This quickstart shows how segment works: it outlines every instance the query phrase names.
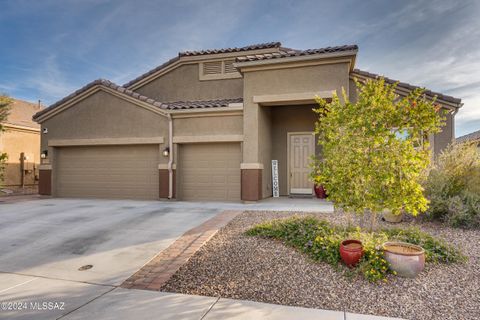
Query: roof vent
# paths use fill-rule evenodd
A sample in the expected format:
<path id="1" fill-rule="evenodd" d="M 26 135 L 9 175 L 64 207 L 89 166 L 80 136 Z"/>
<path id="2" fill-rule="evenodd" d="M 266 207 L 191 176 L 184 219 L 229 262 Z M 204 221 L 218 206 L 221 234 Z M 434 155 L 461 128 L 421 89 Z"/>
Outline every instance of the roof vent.
<path id="1" fill-rule="evenodd" d="M 236 60 L 225 60 L 224 63 L 224 73 L 235 73 L 238 71 L 234 68 L 233 64 L 235 61 Z"/>
<path id="2" fill-rule="evenodd" d="M 223 79 L 240 78 L 241 76 L 234 66 L 235 59 L 229 59 L 227 60 L 221 60 L 200 62 L 199 75 L 200 80 L 214 80 Z"/>
<path id="3" fill-rule="evenodd" d="M 222 61 L 215 61 L 211 62 L 207 62 L 203 63 L 203 73 L 204 75 L 221 74 L 222 72 Z"/>

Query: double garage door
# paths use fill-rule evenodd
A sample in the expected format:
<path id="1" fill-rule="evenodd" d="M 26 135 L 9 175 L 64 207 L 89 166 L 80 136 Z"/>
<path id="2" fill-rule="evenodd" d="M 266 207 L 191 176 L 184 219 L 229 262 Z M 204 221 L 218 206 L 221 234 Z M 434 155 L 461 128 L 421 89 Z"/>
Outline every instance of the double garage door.
<path id="1" fill-rule="evenodd" d="M 159 154 L 159 145 L 123 145 L 114 146 L 61 147 L 56 150 L 55 169 L 54 173 L 56 196 L 63 197 L 102 198 L 137 199 L 159 199 L 159 176 L 158 172 Z M 207 144 L 188 144 L 180 145 L 177 166 L 177 187 L 179 200 L 207 200 L 236 201 L 240 200 L 240 173 L 241 151 L 239 143 L 209 143 Z"/>
<path id="2" fill-rule="evenodd" d="M 159 178 L 158 169 L 159 145 L 122 145 L 120 146 L 97 146 L 75 147 L 62 147 L 57 149 L 56 154 L 54 175 L 56 195 L 60 197 L 106 198 L 141 199 L 158 199 L 159 191 Z"/>

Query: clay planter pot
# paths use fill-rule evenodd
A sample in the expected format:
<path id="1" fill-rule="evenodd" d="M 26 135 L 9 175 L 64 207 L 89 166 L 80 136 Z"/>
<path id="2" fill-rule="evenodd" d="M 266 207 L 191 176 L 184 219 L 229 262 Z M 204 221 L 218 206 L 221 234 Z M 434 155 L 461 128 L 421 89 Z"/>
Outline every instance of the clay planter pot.
<path id="1" fill-rule="evenodd" d="M 419 246 L 403 242 L 387 242 L 383 244 L 384 254 L 385 258 L 390 265 L 390 269 L 396 272 L 400 277 L 414 278 L 421 272 L 424 270 L 425 264 L 425 253 L 423 248 Z"/>
<path id="2" fill-rule="evenodd" d="M 401 222 L 403 217 L 403 213 L 397 215 L 392 213 L 391 210 L 387 209 L 384 209 L 382 213 L 382 216 L 385 221 L 391 223 L 399 223 Z"/>
<path id="3" fill-rule="evenodd" d="M 342 260 L 349 268 L 354 267 L 360 260 L 363 255 L 363 247 L 362 242 L 358 240 L 348 239 L 349 240 L 344 240 L 341 244 L 339 249 Z"/>
<path id="4" fill-rule="evenodd" d="M 319 186 L 315 185 L 314 188 L 315 193 L 317 198 L 321 199 L 325 199 L 327 196 L 327 195 L 326 191 L 322 185 Z"/>

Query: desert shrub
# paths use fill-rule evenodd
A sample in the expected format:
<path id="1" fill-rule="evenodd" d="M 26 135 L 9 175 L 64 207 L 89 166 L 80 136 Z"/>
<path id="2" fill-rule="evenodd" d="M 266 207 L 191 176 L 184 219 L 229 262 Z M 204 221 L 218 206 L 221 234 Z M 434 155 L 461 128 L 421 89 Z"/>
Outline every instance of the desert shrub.
<path id="1" fill-rule="evenodd" d="M 476 228 L 480 228 L 480 153 L 478 149 L 475 145 L 467 143 L 453 144 L 446 148 L 436 160 L 434 166 L 430 171 L 427 179 L 425 183 L 425 193 L 430 202 L 429 209 L 427 210 L 426 217 L 433 220 L 438 220 L 455 227 Z"/>
<path id="2" fill-rule="evenodd" d="M 399 229 L 385 229 L 374 232 L 367 232 L 358 227 L 341 227 L 313 217 L 299 217 L 295 216 L 290 218 L 274 220 L 259 224 L 246 231 L 246 235 L 280 240 L 287 245 L 294 247 L 307 255 L 314 260 L 325 262 L 337 268 L 341 260 L 339 250 L 341 242 L 346 239 L 357 239 L 362 241 L 364 249 L 364 255 L 354 272 L 362 274 L 368 281 L 376 281 L 385 279 L 386 275 L 392 272 L 389 268 L 388 262 L 384 258 L 381 246 L 384 242 L 391 240 L 403 241 L 422 246 L 425 250 L 427 262 L 451 263 L 464 261 L 466 257 L 457 249 L 445 242 L 415 228 Z"/>

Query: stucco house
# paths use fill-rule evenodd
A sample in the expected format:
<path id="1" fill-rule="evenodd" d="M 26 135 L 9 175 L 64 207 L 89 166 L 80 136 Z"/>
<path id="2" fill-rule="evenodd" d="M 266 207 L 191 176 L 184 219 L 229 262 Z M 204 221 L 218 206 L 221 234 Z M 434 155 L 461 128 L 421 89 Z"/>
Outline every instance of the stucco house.
<path id="1" fill-rule="evenodd" d="M 40 125 L 32 120 L 32 116 L 42 109 L 41 104 L 32 103 L 14 98 L 6 121 L 2 124 L 6 131 L 0 133 L 0 152 L 7 153 L 8 157 L 6 164 L 3 181 L 0 184 L 4 187 L 32 186 L 38 183 L 38 179 L 40 159 Z"/>
<path id="2" fill-rule="evenodd" d="M 41 149 L 44 158 L 40 170 L 40 193 L 61 197 L 86 197 L 199 200 L 254 201 L 272 196 L 272 181 L 271 160 L 278 160 L 279 195 L 312 194 L 312 185 L 308 178 L 310 156 L 319 151 L 313 132 L 316 116 L 312 111 L 315 96 L 329 98 L 344 88 L 351 99 L 356 97 L 354 78 L 363 80 L 377 77 L 377 75 L 354 69 L 358 46 L 350 45 L 307 50 L 298 50 L 282 47 L 280 43 L 274 42 L 243 47 L 185 52 L 122 86 L 106 80 L 96 80 L 37 114 L 33 118 L 42 126 Z M 461 106 L 461 100 L 427 90 L 426 94 L 430 99 L 437 95 L 437 102 L 450 112 L 443 132 L 430 137 L 435 153 L 444 148 L 454 138 L 454 115 Z M 415 86 L 399 82 L 397 93 L 404 96 Z"/>

